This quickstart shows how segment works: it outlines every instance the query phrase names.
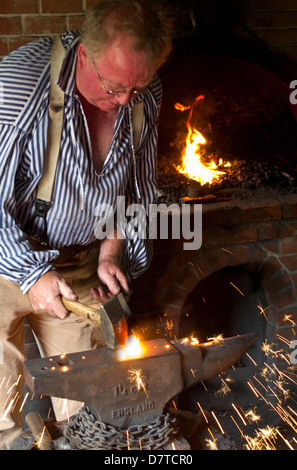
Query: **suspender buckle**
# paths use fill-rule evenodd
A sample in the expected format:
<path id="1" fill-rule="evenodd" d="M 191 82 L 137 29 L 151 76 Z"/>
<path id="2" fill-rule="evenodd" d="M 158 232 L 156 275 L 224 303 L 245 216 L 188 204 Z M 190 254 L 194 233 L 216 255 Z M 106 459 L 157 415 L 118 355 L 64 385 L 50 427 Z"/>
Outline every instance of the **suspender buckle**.
<path id="1" fill-rule="evenodd" d="M 44 219 L 44 229 L 43 233 L 40 237 L 40 242 L 42 246 L 49 246 L 49 243 L 47 235 L 47 224 L 46 217 L 49 210 L 51 206 L 51 203 L 38 199 L 36 199 L 35 204 L 35 215 Z"/>
<path id="2" fill-rule="evenodd" d="M 35 215 L 41 217 L 45 219 L 48 211 L 49 211 L 51 204 L 50 202 L 43 201 L 39 199 L 36 199 L 35 204 Z"/>

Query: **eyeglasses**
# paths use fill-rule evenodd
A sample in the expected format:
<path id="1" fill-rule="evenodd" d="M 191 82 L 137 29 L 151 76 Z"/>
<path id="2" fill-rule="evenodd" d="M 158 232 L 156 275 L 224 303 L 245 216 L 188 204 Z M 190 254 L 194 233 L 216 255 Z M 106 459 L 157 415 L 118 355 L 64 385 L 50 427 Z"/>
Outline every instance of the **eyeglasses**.
<path id="1" fill-rule="evenodd" d="M 107 90 L 101 78 L 97 68 L 94 62 L 93 63 L 94 67 L 96 71 L 97 75 L 98 78 L 102 88 L 106 94 L 114 96 L 120 94 L 128 94 L 134 96 L 135 96 L 141 93 L 145 92 L 145 90 L 149 84 L 150 82 L 148 84 L 141 88 L 136 88 L 131 91 L 125 90 L 127 89 L 119 90 Z"/>

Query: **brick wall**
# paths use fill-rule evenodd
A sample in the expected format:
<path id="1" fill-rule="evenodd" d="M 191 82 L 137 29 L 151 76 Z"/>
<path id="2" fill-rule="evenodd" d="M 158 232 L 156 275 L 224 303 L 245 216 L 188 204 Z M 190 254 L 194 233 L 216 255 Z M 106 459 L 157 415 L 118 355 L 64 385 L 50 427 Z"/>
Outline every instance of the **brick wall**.
<path id="1" fill-rule="evenodd" d="M 297 62 L 297 4 L 296 0 L 235 0 L 234 3 L 237 7 L 239 12 L 239 21 L 240 25 L 234 26 L 239 34 L 244 34 L 246 30 L 253 35 L 271 47 L 275 51 L 283 55 L 296 64 Z"/>
<path id="2" fill-rule="evenodd" d="M 258 38 L 272 48 L 288 58 L 297 64 L 297 0 L 230 0 L 222 2 L 218 0 L 211 0 L 207 3 L 203 0 L 190 0 L 186 2 L 178 0 L 167 0 L 176 24 L 176 31 L 190 31 L 194 26 L 189 12 L 192 7 L 197 14 L 198 26 L 202 23 L 204 28 L 217 28 L 221 29 L 228 28 L 240 36 L 245 35 Z M 60 33 L 69 29 L 79 29 L 81 25 L 86 8 L 97 2 L 95 0 L 0 0 L 0 58 L 22 45 L 40 36 L 55 33 Z"/>
<path id="3" fill-rule="evenodd" d="M 2 57 L 21 46 L 41 36 L 56 33 L 62 33 L 67 30 L 76 29 L 80 29 L 86 9 L 96 3 L 96 0 L 1 0 L 0 5 L 0 56 Z"/>

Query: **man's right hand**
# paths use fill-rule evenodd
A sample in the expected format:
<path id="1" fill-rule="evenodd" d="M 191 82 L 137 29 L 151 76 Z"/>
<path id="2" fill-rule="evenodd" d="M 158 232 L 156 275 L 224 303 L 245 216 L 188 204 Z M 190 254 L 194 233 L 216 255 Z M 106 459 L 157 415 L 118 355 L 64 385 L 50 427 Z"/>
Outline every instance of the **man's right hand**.
<path id="1" fill-rule="evenodd" d="M 54 317 L 61 319 L 65 319 L 69 313 L 64 306 L 61 299 L 62 296 L 69 300 L 75 301 L 77 300 L 77 296 L 69 286 L 64 278 L 56 271 L 49 271 L 37 280 L 35 284 L 31 287 L 27 293 L 28 298 L 34 311 L 39 312 L 45 312 Z"/>

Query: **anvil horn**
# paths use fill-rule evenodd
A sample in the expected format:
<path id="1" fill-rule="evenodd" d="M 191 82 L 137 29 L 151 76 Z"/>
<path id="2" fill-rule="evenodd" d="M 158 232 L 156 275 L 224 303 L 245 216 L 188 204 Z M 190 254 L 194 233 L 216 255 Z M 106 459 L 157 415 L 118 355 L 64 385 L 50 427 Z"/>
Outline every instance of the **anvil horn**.
<path id="1" fill-rule="evenodd" d="M 197 352 L 190 342 L 183 339 L 170 342 L 181 352 L 181 356 L 184 384 L 185 390 L 195 383 L 208 381 L 224 372 L 232 365 L 239 360 L 256 339 L 259 334 L 248 334 L 227 338 L 200 344 L 198 348 L 201 353 L 201 360 L 197 363 Z"/>
<path id="2" fill-rule="evenodd" d="M 227 369 L 239 359 L 257 338 L 258 334 L 249 334 L 225 339 L 215 342 L 205 343 L 197 345 L 183 339 L 170 342 L 164 339 L 147 341 L 142 343 L 142 354 L 136 358 L 121 361 L 117 359 L 116 352 L 106 347 L 95 350 L 69 354 L 65 357 L 56 356 L 25 361 L 24 366 L 24 372 L 25 378 L 32 391 L 42 394 L 81 401 L 91 406 L 101 421 L 125 429 L 132 425 L 151 423 L 162 414 L 166 403 L 180 392 L 197 383 L 208 380 L 218 375 Z"/>

